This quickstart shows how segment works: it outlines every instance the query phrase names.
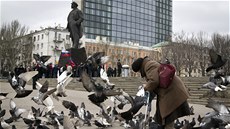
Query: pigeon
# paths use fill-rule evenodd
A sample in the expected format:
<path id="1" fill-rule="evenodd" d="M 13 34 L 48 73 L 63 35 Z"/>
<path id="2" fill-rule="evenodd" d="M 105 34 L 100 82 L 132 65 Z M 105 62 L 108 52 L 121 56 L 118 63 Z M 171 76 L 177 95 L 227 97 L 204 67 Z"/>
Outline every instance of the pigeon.
<path id="1" fill-rule="evenodd" d="M 54 94 L 56 95 L 54 96 L 65 97 L 67 96 L 65 92 L 66 92 L 65 88 L 73 78 L 71 77 L 72 73 L 70 71 L 66 70 L 63 72 L 62 73 L 59 77 L 59 73 L 58 71 L 57 82 L 58 80 L 57 84 L 58 82 L 56 89 L 57 87 L 57 90 Z M 70 67 L 72 66 L 67 66 Z"/>
<path id="2" fill-rule="evenodd" d="M 227 61 L 228 60 L 223 58 L 212 49 L 209 50 L 209 55 L 211 60 L 209 61 L 211 61 L 211 65 L 206 69 L 206 72 L 208 72 L 212 70 L 213 69 L 217 69 L 223 66 L 224 66 Z"/>
<path id="3" fill-rule="evenodd" d="M 213 100 L 211 99 L 209 99 L 208 102 L 209 103 L 205 106 L 211 108 L 219 115 L 216 115 L 212 116 L 212 118 L 218 121 L 221 121 L 221 123 L 230 123 L 230 112 L 228 108 L 228 107 L 221 103 Z"/>
<path id="4" fill-rule="evenodd" d="M 48 81 L 45 81 L 41 88 L 39 90 L 38 96 L 32 97 L 32 100 L 39 105 L 43 105 L 46 106 L 43 101 L 50 95 L 56 91 L 56 88 L 49 90 L 48 89 L 49 84 Z M 36 81 L 37 85 L 41 85 L 37 82 Z"/>
<path id="5" fill-rule="evenodd" d="M 3 110 L 1 110 L 0 113 L 0 118 L 1 118 L 5 115 L 6 111 L 5 109 Z"/>
<path id="6" fill-rule="evenodd" d="M 100 103 L 104 102 L 107 98 L 107 96 L 111 96 L 120 95 L 121 93 L 121 92 L 109 89 L 104 88 L 100 83 L 95 84 L 97 83 L 92 79 L 89 76 L 86 72 L 87 71 L 82 71 L 81 76 L 81 80 L 84 88 L 89 92 L 95 92 L 92 94 L 88 95 L 89 100 L 93 103 L 97 105 Z"/>
<path id="7" fill-rule="evenodd" d="M 17 120 L 22 117 L 21 116 L 21 115 L 28 110 L 21 108 L 19 108 L 17 107 L 15 102 L 11 99 L 10 100 L 10 110 L 9 111 L 12 117 L 12 119 L 16 121 Z"/>
<path id="8" fill-rule="evenodd" d="M 221 88 L 213 82 L 209 82 L 205 84 L 201 87 L 206 88 L 208 88 L 212 90 L 213 91 L 217 91 L 215 92 L 219 91 L 223 91 L 223 89 Z"/>
<path id="9" fill-rule="evenodd" d="M 10 73 L 12 74 L 10 75 L 8 81 L 13 89 L 15 90 L 17 94 L 16 94 L 15 98 L 20 98 L 25 97 L 32 93 L 32 90 L 26 90 L 25 88 L 26 82 L 27 82 L 33 77 L 38 74 L 38 71 L 29 71 L 31 72 L 22 73 L 18 76 L 14 75 L 14 73 Z"/>
<path id="10" fill-rule="evenodd" d="M 134 105 L 134 101 L 132 97 L 132 96 L 127 93 L 122 89 L 117 89 L 119 90 L 121 90 L 119 91 L 123 93 L 120 95 L 113 96 L 117 99 L 115 100 L 117 100 L 121 103 L 119 105 L 118 103 L 118 107 L 119 109 L 123 109 L 124 105 L 129 104 Z"/>
<path id="11" fill-rule="evenodd" d="M 0 100 L 8 99 L 7 98 L 6 96 L 9 94 L 7 93 L 0 93 Z"/>
<path id="12" fill-rule="evenodd" d="M 50 59 L 51 56 L 44 56 L 46 55 L 41 56 L 38 54 L 33 54 L 33 58 L 37 61 L 35 62 L 43 63 L 43 64 Z"/>
<path id="13" fill-rule="evenodd" d="M 212 99 L 208 99 L 208 104 L 205 106 L 211 108 L 215 111 L 221 114 L 229 114 L 230 112 L 228 108 L 228 107 L 221 103 L 213 100 Z"/>
<path id="14" fill-rule="evenodd" d="M 105 82 L 108 87 L 112 87 L 110 88 L 113 89 L 115 85 L 116 84 L 110 83 L 109 79 L 105 70 L 101 68 L 100 71 L 100 76 L 103 81 L 105 81 Z"/>
<path id="15" fill-rule="evenodd" d="M 0 118 L 0 129 L 9 129 L 11 126 L 7 123 L 5 122 L 3 118 Z"/>
<path id="16" fill-rule="evenodd" d="M 220 79 L 221 77 L 221 85 L 228 86 L 226 85 L 230 84 L 230 76 L 224 76 L 226 77 L 221 76 Z"/>
<path id="17" fill-rule="evenodd" d="M 143 101 L 135 103 L 132 107 L 131 105 L 131 108 L 129 110 L 124 112 L 120 113 L 117 115 L 118 119 L 123 121 L 124 120 L 132 120 L 133 117 L 145 103 L 146 102 Z"/>
<path id="18" fill-rule="evenodd" d="M 108 63 L 109 57 L 110 56 L 105 56 L 105 52 L 97 52 L 87 58 L 86 61 L 87 62 L 83 64 L 92 64 L 93 69 L 97 69 L 97 67 L 106 63 L 107 61 Z"/>
<path id="19" fill-rule="evenodd" d="M 177 120 L 176 118 L 176 122 L 174 124 L 174 128 L 177 129 L 181 129 L 182 126 L 183 128 L 183 120 L 181 123 L 178 118 Z"/>
<path id="20" fill-rule="evenodd" d="M 94 124 L 99 128 L 105 128 L 107 126 L 101 123 L 97 120 L 94 120 Z"/>

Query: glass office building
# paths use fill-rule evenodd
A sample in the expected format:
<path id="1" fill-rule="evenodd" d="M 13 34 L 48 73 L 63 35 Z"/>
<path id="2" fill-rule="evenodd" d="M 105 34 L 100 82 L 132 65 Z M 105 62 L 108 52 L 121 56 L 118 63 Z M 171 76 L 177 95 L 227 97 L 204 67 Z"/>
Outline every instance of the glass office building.
<path id="1" fill-rule="evenodd" d="M 95 39 L 97 36 L 106 37 L 109 41 L 121 43 L 130 41 L 133 42 L 138 43 L 142 46 L 151 46 L 157 43 L 167 40 L 171 37 L 172 27 L 172 0 L 83 0 L 83 10 L 85 19 L 84 24 L 84 32 L 87 38 Z"/>

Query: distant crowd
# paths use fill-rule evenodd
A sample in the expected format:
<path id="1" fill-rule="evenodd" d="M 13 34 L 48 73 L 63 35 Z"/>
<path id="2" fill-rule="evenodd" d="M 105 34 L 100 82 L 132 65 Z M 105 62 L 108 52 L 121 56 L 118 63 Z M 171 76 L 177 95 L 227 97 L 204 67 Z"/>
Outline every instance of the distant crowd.
<path id="1" fill-rule="evenodd" d="M 33 66 L 32 67 L 28 67 L 26 68 L 22 66 L 24 65 L 20 65 L 16 67 L 15 67 L 14 71 L 10 71 L 13 72 L 18 76 L 22 73 L 29 71 L 38 71 L 38 78 L 57 78 L 58 70 L 60 74 L 61 73 L 65 70 L 65 67 L 60 68 L 58 65 L 54 65 L 51 63 L 50 63 L 46 65 L 37 64 L 33 64 Z M 119 59 L 119 61 L 117 63 L 117 67 L 112 68 L 110 65 L 106 70 L 107 72 L 108 77 L 121 77 L 122 66 Z M 103 68 L 104 70 L 103 66 L 98 66 L 97 70 L 96 68 L 95 70 L 91 65 L 87 65 L 87 63 L 84 67 L 85 71 L 86 70 L 90 77 L 99 77 L 100 75 L 100 69 Z M 76 67 L 72 69 L 73 71 L 72 77 L 80 77 L 81 70 L 84 69 L 80 67 Z M 3 76 L 7 76 L 5 72 L 3 71 L 1 71 L 1 73 Z"/>

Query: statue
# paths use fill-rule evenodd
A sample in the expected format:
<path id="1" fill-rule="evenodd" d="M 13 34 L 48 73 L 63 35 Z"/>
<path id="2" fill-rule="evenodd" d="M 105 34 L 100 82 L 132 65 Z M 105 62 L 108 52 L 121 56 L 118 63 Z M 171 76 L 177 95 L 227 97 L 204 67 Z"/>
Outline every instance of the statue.
<path id="1" fill-rule="evenodd" d="M 77 8 L 78 6 L 77 2 L 75 1 L 74 0 L 71 4 L 72 11 L 69 14 L 67 20 L 68 21 L 67 28 L 70 33 L 70 36 L 72 40 L 73 44 L 73 48 L 79 48 L 79 40 L 82 36 L 83 35 L 82 28 L 81 24 L 83 21 L 84 20 L 82 11 Z"/>

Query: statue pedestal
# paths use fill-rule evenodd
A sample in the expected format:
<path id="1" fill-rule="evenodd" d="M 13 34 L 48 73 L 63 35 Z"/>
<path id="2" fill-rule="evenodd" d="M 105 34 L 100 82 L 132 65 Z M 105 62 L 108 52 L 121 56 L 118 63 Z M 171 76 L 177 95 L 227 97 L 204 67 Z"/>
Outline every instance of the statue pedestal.
<path id="1" fill-rule="evenodd" d="M 70 60 L 72 60 L 75 65 L 78 66 L 80 64 L 85 62 L 87 58 L 86 51 L 84 47 L 82 48 L 73 48 L 67 49 L 67 52 L 62 52 L 60 56 L 58 66 L 60 67 L 64 66 L 69 63 L 70 63 Z"/>

